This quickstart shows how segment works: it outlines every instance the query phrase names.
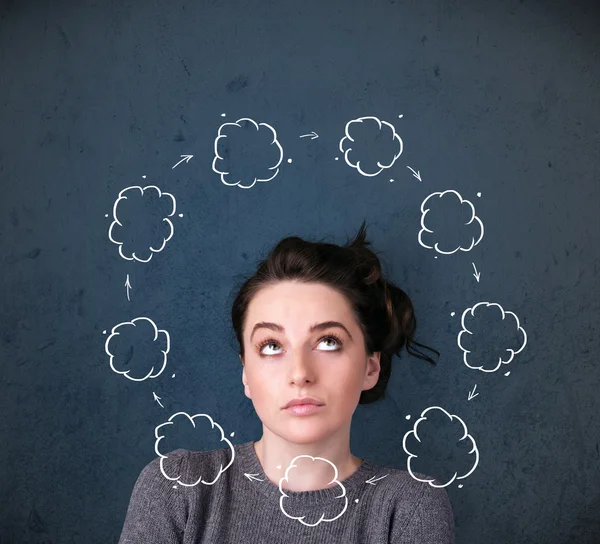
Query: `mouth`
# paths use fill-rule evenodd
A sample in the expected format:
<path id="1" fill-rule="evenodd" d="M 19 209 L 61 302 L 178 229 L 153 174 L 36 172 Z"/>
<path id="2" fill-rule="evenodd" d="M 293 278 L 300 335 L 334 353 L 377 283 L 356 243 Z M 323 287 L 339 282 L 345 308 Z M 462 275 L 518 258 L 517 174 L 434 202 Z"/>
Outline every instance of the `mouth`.
<path id="1" fill-rule="evenodd" d="M 304 397 L 297 397 L 290 400 L 282 409 L 287 409 L 293 406 L 309 405 L 320 406 L 324 404 L 318 399 L 311 397 L 308 396 Z"/>
<path id="2" fill-rule="evenodd" d="M 308 405 L 321 406 L 324 404 L 320 402 L 312 399 L 307 399 L 305 400 L 293 400 L 283 407 L 283 409 L 287 409 L 293 406 L 304 406 Z"/>
<path id="3" fill-rule="evenodd" d="M 306 404 L 298 404 L 287 407 L 284 410 L 294 415 L 308 415 L 314 413 L 323 409 L 324 405 L 312 404 L 311 402 Z"/>

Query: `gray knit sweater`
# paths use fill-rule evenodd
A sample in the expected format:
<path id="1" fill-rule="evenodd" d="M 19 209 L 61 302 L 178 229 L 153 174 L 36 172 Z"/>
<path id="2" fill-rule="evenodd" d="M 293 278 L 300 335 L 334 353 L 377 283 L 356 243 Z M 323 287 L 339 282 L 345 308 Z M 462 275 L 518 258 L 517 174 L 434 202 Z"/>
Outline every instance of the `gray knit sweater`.
<path id="1" fill-rule="evenodd" d="M 324 489 L 308 491 L 290 491 L 271 482 L 265 474 L 251 442 L 235 445 L 235 459 L 227 470 L 219 472 L 231 462 L 231 451 L 227 448 L 211 451 L 173 450 L 163 461 L 163 470 L 172 480 L 166 479 L 161 470 L 159 457 L 147 464 L 140 473 L 133 490 L 119 544 L 234 544 L 322 543 L 365 544 L 454 544 L 454 524 L 453 513 L 446 490 L 416 480 L 406 471 L 373 464 L 365 459 L 358 469 L 341 483 L 346 492 L 338 485 Z M 208 485 L 199 480 L 215 483 Z"/>

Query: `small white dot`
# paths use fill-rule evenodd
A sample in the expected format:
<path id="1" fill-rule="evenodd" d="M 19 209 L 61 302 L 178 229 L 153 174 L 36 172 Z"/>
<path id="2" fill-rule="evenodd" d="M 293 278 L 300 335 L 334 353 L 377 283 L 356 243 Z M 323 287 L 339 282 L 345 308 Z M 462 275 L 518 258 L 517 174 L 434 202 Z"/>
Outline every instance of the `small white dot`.
<path id="1" fill-rule="evenodd" d="M 108 214 L 105 214 L 105 217 L 108 217 Z"/>
<path id="2" fill-rule="evenodd" d="M 451 314 L 452 318 L 455 314 L 455 312 L 451 312 L 450 316 Z"/>
<path id="3" fill-rule="evenodd" d="M 410 420 L 411 419 L 411 415 L 409 415 L 405 416 L 406 421 L 407 420 Z"/>
<path id="4" fill-rule="evenodd" d="M 225 117 L 226 115 L 227 114 L 223 113 L 222 112 L 221 117 Z"/>
<path id="5" fill-rule="evenodd" d="M 231 432 L 233 433 L 230 433 L 230 437 L 233 437 L 235 434 L 235 432 Z"/>
<path id="6" fill-rule="evenodd" d="M 281 469 L 281 465 L 277 465 L 279 466 L 276 466 L 276 468 Z"/>
<path id="7" fill-rule="evenodd" d="M 463 484 L 459 484 L 458 487 L 458 488 L 462 488 L 463 486 Z"/>
<path id="8" fill-rule="evenodd" d="M 477 195 L 479 197 L 481 197 L 481 192 L 478 192 Z"/>
<path id="9" fill-rule="evenodd" d="M 359 501 L 359 499 L 355 499 L 355 503 L 358 503 Z"/>
<path id="10" fill-rule="evenodd" d="M 336 160 L 336 161 L 340 159 L 337 157 L 336 156 L 334 160 Z"/>
<path id="11" fill-rule="evenodd" d="M 508 376 L 510 375 L 510 371 L 507 372 L 503 375 Z"/>
<path id="12" fill-rule="evenodd" d="M 172 377 L 173 379 L 175 376 L 175 374 L 173 374 Z"/>
<path id="13" fill-rule="evenodd" d="M 292 159 L 290 157 L 287 161 L 288 163 L 292 163 Z"/>
<path id="14" fill-rule="evenodd" d="M 434 259 L 437 259 L 438 258 L 437 254 L 435 257 L 434 255 Z"/>
<path id="15" fill-rule="evenodd" d="M 183 214 L 181 213 L 180 212 L 179 217 L 183 217 Z"/>
<path id="16" fill-rule="evenodd" d="M 395 179 L 390 179 L 390 182 L 393 182 L 394 180 Z"/>
<path id="17" fill-rule="evenodd" d="M 402 118 L 403 116 L 403 114 L 399 115 L 399 118 Z"/>
<path id="18" fill-rule="evenodd" d="M 146 178 L 147 176 L 146 175 L 142 175 L 142 178 Z"/>
<path id="19" fill-rule="evenodd" d="M 103 334 L 106 334 L 108 332 L 105 330 L 104 329 Z"/>
<path id="20" fill-rule="evenodd" d="M 177 485 L 173 485 L 172 487 L 173 489 L 177 489 L 178 486 Z"/>

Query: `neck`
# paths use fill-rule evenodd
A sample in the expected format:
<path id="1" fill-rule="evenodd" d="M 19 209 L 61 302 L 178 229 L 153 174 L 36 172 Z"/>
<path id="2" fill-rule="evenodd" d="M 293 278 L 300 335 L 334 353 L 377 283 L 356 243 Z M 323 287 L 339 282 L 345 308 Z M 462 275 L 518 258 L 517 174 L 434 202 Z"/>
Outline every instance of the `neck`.
<path id="1" fill-rule="evenodd" d="M 283 488 L 295 491 L 306 491 L 324 489 L 337 485 L 335 480 L 343 481 L 356 471 L 363 460 L 352 455 L 349 445 L 349 429 L 340 434 L 332 435 L 318 442 L 300 443 L 291 442 L 263 428 L 263 435 L 254 445 L 256 454 L 266 475 L 273 484 L 279 485 L 281 478 L 285 477 L 287 469 L 293 461 L 294 468 L 289 469 L 286 480 L 280 483 Z M 314 460 L 310 457 L 317 457 L 325 459 L 329 462 L 318 459 Z M 337 476 L 332 465 L 337 468 Z M 307 456 L 296 459 L 299 456 Z"/>

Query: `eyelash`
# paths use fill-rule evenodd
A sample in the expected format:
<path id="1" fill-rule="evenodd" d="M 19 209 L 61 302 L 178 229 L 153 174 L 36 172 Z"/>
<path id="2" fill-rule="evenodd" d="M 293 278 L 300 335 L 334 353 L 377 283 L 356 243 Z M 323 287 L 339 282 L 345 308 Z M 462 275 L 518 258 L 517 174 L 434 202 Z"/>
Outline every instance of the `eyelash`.
<path id="1" fill-rule="evenodd" d="M 259 352 L 259 355 L 265 357 L 271 357 L 274 355 L 266 355 L 261 353 L 262 349 L 266 346 L 270 344 L 275 344 L 279 345 L 275 339 L 271 338 L 262 342 L 256 346 Z M 335 334 L 331 334 L 324 336 L 319 339 L 319 343 L 325 339 L 332 339 L 337 342 L 341 349 L 342 345 L 343 347 L 343 343 Z M 330 351 L 340 351 L 338 350 L 327 350 Z"/>

